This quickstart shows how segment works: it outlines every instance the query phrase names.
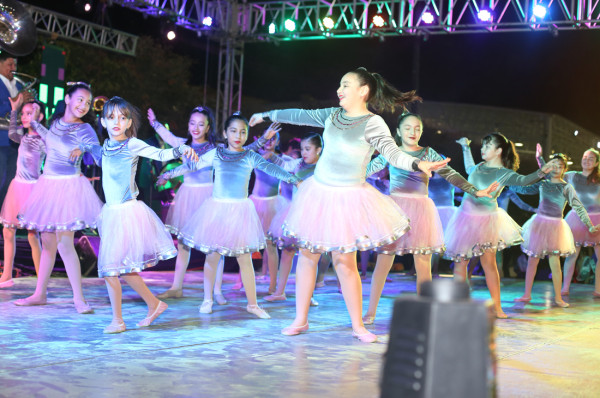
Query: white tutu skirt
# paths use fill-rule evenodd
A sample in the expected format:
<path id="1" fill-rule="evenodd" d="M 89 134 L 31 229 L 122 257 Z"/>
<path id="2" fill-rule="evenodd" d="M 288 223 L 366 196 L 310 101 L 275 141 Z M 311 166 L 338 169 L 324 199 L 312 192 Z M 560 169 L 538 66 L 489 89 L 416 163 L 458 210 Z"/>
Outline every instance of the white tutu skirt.
<path id="1" fill-rule="evenodd" d="M 37 230 L 43 232 L 66 231 L 72 231 L 96 227 L 96 221 L 103 205 L 87 178 L 81 175 L 63 176 L 48 176 L 42 175 L 39 179 L 19 214 L 18 218 L 23 224 L 24 228 Z"/>
<path id="2" fill-rule="evenodd" d="M 256 252 L 265 248 L 265 234 L 253 203 L 250 199 L 218 199 L 211 197 L 205 201 L 201 207 L 193 214 L 179 235 L 179 239 L 186 245 L 206 253 L 217 252 L 222 255 L 236 257 L 246 253 Z"/>
<path id="3" fill-rule="evenodd" d="M 293 200 L 283 227 L 285 236 L 296 238 L 298 247 L 309 249 L 312 252 L 320 252 L 337 251 L 342 253 L 369 250 L 392 243 L 409 230 L 409 221 L 400 208 L 392 199 L 382 194 L 366 182 L 359 185 L 340 187 L 331 186 L 320 183 L 314 177 L 310 177 L 301 184 Z"/>
<path id="4" fill-rule="evenodd" d="M 291 202 L 288 202 L 286 206 L 276 214 L 272 221 L 267 233 L 267 239 L 272 240 L 275 245 L 280 249 L 288 249 L 297 248 L 297 239 L 289 237 L 283 235 L 283 225 L 286 218 L 289 212 L 291 206 Z"/>
<path id="5" fill-rule="evenodd" d="M 454 215 L 457 211 L 459 207 L 451 206 L 438 206 L 437 209 L 442 225 L 443 230 L 445 231 L 447 227 L 449 222 Z"/>
<path id="6" fill-rule="evenodd" d="M 165 223 L 166 226 L 173 235 L 178 235 L 194 212 L 204 203 L 204 201 L 212 196 L 213 187 L 213 183 L 199 184 L 187 184 L 184 182 L 180 187 L 174 198 L 173 202 L 169 209 Z"/>
<path id="7" fill-rule="evenodd" d="M 575 211 L 571 210 L 564 219 L 571 229 L 575 243 L 577 247 L 583 246 L 584 247 L 600 245 L 600 233 L 591 234 L 588 228 L 581 220 Z M 600 213 L 588 213 L 593 225 L 597 225 L 600 224 Z"/>
<path id="8" fill-rule="evenodd" d="M 124 274 L 141 271 L 146 268 L 156 265 L 159 261 L 174 257 L 178 254 L 170 233 L 155 213 L 141 201 L 131 200 L 124 203 L 115 205 L 105 205 L 102 209 L 98 222 L 98 228 L 101 239 L 98 260 L 98 271 L 99 277 L 117 276 Z"/>
<path id="9" fill-rule="evenodd" d="M 410 230 L 390 245 L 374 249 L 379 253 L 400 255 L 409 254 L 427 254 L 440 253 L 444 251 L 444 240 L 442 224 L 434 203 L 431 199 L 426 196 L 392 194 L 390 196 L 410 220 Z"/>
<path id="10" fill-rule="evenodd" d="M 497 208 L 489 212 L 471 212 L 461 206 L 450 221 L 444 233 L 444 238 L 446 246 L 444 257 L 453 261 L 467 260 L 474 257 L 481 256 L 485 251 L 496 250 L 502 250 L 508 247 L 520 244 L 523 240 L 521 234 L 521 228 L 503 209 Z"/>
<path id="11" fill-rule="evenodd" d="M 565 257 L 575 253 L 575 247 L 572 232 L 565 220 L 561 218 L 551 217 L 535 214 L 523 226 L 523 237 L 524 241 L 521 245 L 522 251 L 529 256 L 534 257 L 543 258 L 550 255 L 555 255 Z"/>
<path id="12" fill-rule="evenodd" d="M 277 213 L 285 207 L 288 203 L 287 199 L 280 195 L 269 197 L 259 197 L 254 195 L 250 195 L 249 199 L 250 198 L 254 204 L 256 211 L 261 222 L 262 227 L 266 234 L 269 229 L 273 219 Z"/>
<path id="13" fill-rule="evenodd" d="M 4 225 L 7 228 L 23 228 L 23 223 L 17 219 L 17 217 L 23 206 L 29 197 L 37 181 L 23 181 L 15 178 L 11 182 L 9 186 L 3 203 L 0 212 L 0 223 Z"/>

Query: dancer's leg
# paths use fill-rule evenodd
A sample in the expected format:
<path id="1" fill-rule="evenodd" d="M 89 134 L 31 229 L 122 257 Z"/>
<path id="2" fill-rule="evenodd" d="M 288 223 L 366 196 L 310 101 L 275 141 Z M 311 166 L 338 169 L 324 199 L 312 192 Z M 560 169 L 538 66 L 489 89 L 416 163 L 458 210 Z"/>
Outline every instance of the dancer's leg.
<path id="1" fill-rule="evenodd" d="M 467 276 L 467 267 L 470 262 L 469 260 L 463 260 L 459 261 L 455 261 L 454 264 L 454 271 L 453 273 L 455 281 L 466 282 Z"/>
<path id="2" fill-rule="evenodd" d="M 80 261 L 74 246 L 74 231 L 64 231 L 62 232 L 57 232 L 57 248 L 65 267 L 69 281 L 73 291 L 73 299 L 76 306 L 85 304 L 85 299 L 82 290 L 82 282 Z"/>
<path id="3" fill-rule="evenodd" d="M 416 290 L 419 294 L 421 285 L 423 282 L 432 281 L 431 266 L 431 254 L 414 254 L 414 260 L 417 278 Z"/>
<path id="4" fill-rule="evenodd" d="M 265 252 L 267 253 L 267 261 L 269 273 L 270 282 L 268 291 L 273 293 L 276 289 L 277 285 L 277 271 L 279 260 L 278 252 L 276 247 L 271 240 L 267 240 Z"/>
<path id="5" fill-rule="evenodd" d="M 28 230 L 28 240 L 31 248 L 34 265 L 36 272 L 36 276 L 39 272 L 40 261 L 42 249 L 38 232 L 33 230 Z"/>
<path id="6" fill-rule="evenodd" d="M 554 289 L 555 297 L 555 303 L 559 306 L 564 308 L 569 307 L 568 303 L 564 302 L 561 295 L 561 290 L 562 274 L 561 270 L 560 257 L 555 255 L 551 255 L 553 256 L 549 256 L 549 264 L 551 269 L 552 275 L 552 280 Z"/>
<path id="7" fill-rule="evenodd" d="M 295 255 L 295 250 L 285 249 L 282 251 L 280 263 L 277 286 L 275 292 L 268 298 L 283 298 L 285 295 L 285 291 L 290 272 L 293 264 L 293 260 Z"/>
<path id="8" fill-rule="evenodd" d="M 594 251 L 597 259 L 595 271 L 595 288 L 593 294 L 596 297 L 600 297 L 600 274 L 599 276 L 600 269 L 599 264 L 600 266 L 600 246 L 596 245 L 595 247 L 594 245 Z"/>
<path id="9" fill-rule="evenodd" d="M 372 323 L 376 315 L 377 308 L 386 280 L 388 274 L 392 267 L 395 256 L 386 254 L 378 254 L 377 257 L 376 265 L 371 278 L 371 284 L 368 308 L 367 312 L 364 317 L 365 322 L 368 324 Z"/>
<path id="10" fill-rule="evenodd" d="M 319 253 L 312 253 L 306 249 L 301 249 L 298 260 L 296 270 L 296 316 L 293 322 L 288 328 L 298 328 L 307 324 L 308 320 L 308 313 L 310 306 L 310 301 L 315 285 L 317 265 L 320 255 Z M 356 267 L 356 263 L 354 263 L 354 271 L 357 272 Z"/>
<path id="11" fill-rule="evenodd" d="M 121 284 L 118 277 L 114 276 L 109 277 L 104 277 L 107 288 L 111 305 L 113 315 L 112 324 L 118 325 L 123 322 L 122 315 L 122 289 Z"/>
<path id="12" fill-rule="evenodd" d="M 248 303 L 248 305 L 257 305 L 255 275 L 251 255 L 249 252 L 238 257 L 237 258 L 238 263 L 240 268 L 240 272 Z"/>
<path id="13" fill-rule="evenodd" d="M 325 286 L 324 280 L 328 269 L 331 263 L 331 259 L 328 253 L 322 253 L 318 263 L 318 269 L 316 281 L 316 287 L 321 287 Z"/>
<path id="14" fill-rule="evenodd" d="M 204 266 L 204 301 L 212 302 L 213 298 L 213 293 L 215 281 L 220 260 L 222 256 L 216 252 L 212 252 L 214 253 L 207 254 Z"/>
<path id="15" fill-rule="evenodd" d="M 528 263 L 526 272 L 525 283 L 525 290 L 523 295 L 519 298 L 515 299 L 515 301 L 520 302 L 529 302 L 531 299 L 531 294 L 532 288 L 535 278 L 537 272 L 537 268 L 539 263 L 539 258 L 534 257 L 530 256 L 528 259 Z M 554 272 L 553 274 L 553 280 L 554 278 Z"/>
<path id="16" fill-rule="evenodd" d="M 16 241 L 16 229 L 12 228 L 5 227 L 3 228 L 4 248 L 4 265 L 3 272 L 0 278 L 0 283 L 7 282 L 12 279 L 13 267 L 14 259 L 15 255 Z"/>
<path id="17" fill-rule="evenodd" d="M 356 263 L 356 253 L 345 253 L 333 252 L 333 262 L 341 284 L 342 293 L 352 322 L 352 327 L 355 333 L 360 335 L 369 333 L 364 326 L 362 318 L 362 286 Z"/>
<path id="18" fill-rule="evenodd" d="M 576 262 L 581 250 L 581 246 L 576 246 L 576 250 L 575 253 L 569 256 L 565 259 L 564 268 L 563 285 L 561 293 L 563 295 L 568 295 L 569 293 L 570 285 L 573 278 Z"/>
<path id="19" fill-rule="evenodd" d="M 170 288 L 157 296 L 159 299 L 174 298 L 179 298 L 183 296 L 183 283 L 186 271 L 189 264 L 191 253 L 191 248 L 179 242 L 177 247 L 178 253 L 176 259 L 174 275 L 172 284 Z"/>
<path id="20" fill-rule="evenodd" d="M 14 304 L 21 305 L 35 305 L 46 304 L 47 290 L 47 286 L 55 263 L 57 248 L 57 235 L 53 232 L 42 232 L 41 236 L 42 242 L 42 252 L 40 262 L 40 268 L 38 275 L 36 286 L 36 289 L 33 295 L 24 299 L 16 300 Z"/>
<path id="21" fill-rule="evenodd" d="M 496 263 L 496 255 L 495 251 L 486 251 L 480 258 L 481 263 L 485 274 L 486 282 L 488 288 L 495 307 L 497 318 L 507 318 L 507 315 L 503 311 L 501 305 L 500 284 L 500 280 Z"/>
<path id="22" fill-rule="evenodd" d="M 215 281 L 213 291 L 214 295 L 218 294 L 222 295 L 222 284 L 224 268 L 224 258 L 225 257 L 221 256 L 217 267 Z"/>
<path id="23" fill-rule="evenodd" d="M 161 302 L 149 289 L 142 278 L 138 273 L 131 273 L 127 274 L 122 274 L 121 276 L 126 283 L 131 286 L 134 291 L 143 299 L 146 304 L 148 308 L 148 316 L 150 316 L 156 309 Z"/>

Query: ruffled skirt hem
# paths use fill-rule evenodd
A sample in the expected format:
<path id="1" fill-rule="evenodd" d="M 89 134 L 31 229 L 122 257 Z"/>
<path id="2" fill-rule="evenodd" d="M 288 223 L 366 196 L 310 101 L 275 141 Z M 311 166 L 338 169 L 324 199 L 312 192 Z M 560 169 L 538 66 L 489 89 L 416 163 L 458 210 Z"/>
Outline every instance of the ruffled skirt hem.
<path id="1" fill-rule="evenodd" d="M 173 202 L 170 207 L 165 221 L 165 225 L 170 232 L 174 235 L 178 235 L 185 225 L 191 216 L 206 200 L 212 196 L 213 188 L 213 183 L 199 184 L 187 184 L 184 182 L 180 187 L 174 198 Z"/>

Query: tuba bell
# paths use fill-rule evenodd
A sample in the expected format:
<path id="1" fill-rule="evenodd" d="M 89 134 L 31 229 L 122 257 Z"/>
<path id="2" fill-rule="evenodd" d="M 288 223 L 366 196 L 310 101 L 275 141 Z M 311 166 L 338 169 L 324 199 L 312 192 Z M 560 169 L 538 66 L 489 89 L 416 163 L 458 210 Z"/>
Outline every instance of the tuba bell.
<path id="1" fill-rule="evenodd" d="M 98 114 L 102 112 L 105 104 L 109 99 L 105 96 L 98 96 L 94 98 L 92 102 L 92 109 Z"/>
<path id="2" fill-rule="evenodd" d="M 0 48 L 10 54 L 17 56 L 23 56 L 29 54 L 35 49 L 37 41 L 37 36 L 36 27 L 32 17 L 25 7 L 15 0 L 0 0 Z"/>
<path id="3" fill-rule="evenodd" d="M 33 100 L 36 97 L 37 93 L 33 86 L 39 82 L 37 78 L 24 73 L 13 72 L 13 79 L 14 79 L 23 86 L 19 92 L 19 94 L 25 92 L 29 92 Z M 10 125 L 10 111 L 5 115 L 0 118 L 0 130 L 8 130 Z M 20 128 L 22 126 L 17 126 Z"/>

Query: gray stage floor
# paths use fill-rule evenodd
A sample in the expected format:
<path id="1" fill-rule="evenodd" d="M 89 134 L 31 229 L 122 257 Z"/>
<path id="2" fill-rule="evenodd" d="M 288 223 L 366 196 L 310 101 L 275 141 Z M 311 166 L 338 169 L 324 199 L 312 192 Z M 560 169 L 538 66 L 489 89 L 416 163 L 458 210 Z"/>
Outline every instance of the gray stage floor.
<path id="1" fill-rule="evenodd" d="M 375 324 L 370 329 L 381 336 L 379 344 L 366 344 L 353 339 L 345 306 L 332 275 L 327 276 L 328 286 L 315 292 L 320 306 L 311 309 L 309 333 L 291 337 L 280 335 L 280 329 L 290 323 L 294 313 L 294 301 L 263 304 L 272 316 L 270 320 L 257 319 L 245 311 L 244 292 L 230 290 L 235 276 L 227 274 L 223 292 L 231 302 L 225 306 L 216 306 L 212 315 L 200 315 L 198 311 L 202 290 L 202 272 L 191 272 L 186 276 L 185 299 L 168 300 L 169 308 L 150 328 L 137 329 L 136 323 L 145 316 L 145 306 L 128 287 L 124 291 L 124 319 L 130 329 L 119 335 L 103 335 L 102 330 L 112 319 L 104 281 L 88 277 L 84 282 L 84 293 L 97 312 L 91 315 L 78 315 L 70 301 L 70 291 L 67 278 L 55 278 L 51 281 L 48 306 L 22 308 L 14 306 L 10 301 L 31 294 L 35 285 L 35 278 L 19 278 L 13 288 L 0 290 L 0 397 L 298 397 L 375 397 L 379 395 L 379 378 L 393 299 L 399 295 L 414 295 L 414 278 L 400 274 L 392 274 L 393 282 L 387 284 Z M 551 307 L 550 282 L 535 282 L 533 303 L 525 306 L 513 304 L 512 300 L 522 294 L 523 280 L 504 279 L 503 306 L 511 319 L 497 321 L 498 389 L 499 397 L 597 397 L 600 393 L 600 300 L 592 299 L 592 285 L 573 285 L 569 309 Z M 167 287 L 172 276 L 171 272 L 146 272 L 142 275 L 155 293 Z M 476 300 L 489 298 L 483 279 L 475 279 L 473 295 Z M 266 294 L 267 284 L 258 284 L 259 298 Z M 364 283 L 365 297 L 369 287 L 368 280 Z M 293 294 L 293 284 L 289 284 L 288 292 Z"/>

